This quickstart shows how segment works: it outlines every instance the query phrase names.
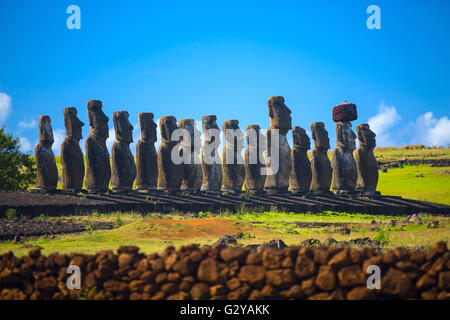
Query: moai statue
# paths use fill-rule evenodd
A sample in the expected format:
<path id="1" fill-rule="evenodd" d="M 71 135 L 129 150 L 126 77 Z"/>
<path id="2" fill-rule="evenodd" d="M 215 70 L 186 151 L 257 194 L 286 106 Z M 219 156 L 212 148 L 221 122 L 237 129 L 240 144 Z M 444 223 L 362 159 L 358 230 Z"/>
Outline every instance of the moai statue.
<path id="1" fill-rule="evenodd" d="M 203 177 L 201 191 L 212 193 L 219 193 L 220 191 L 222 180 L 222 167 L 220 158 L 217 150 L 220 143 L 220 131 L 216 121 L 217 119 L 215 115 L 202 116 L 202 126 L 205 138 L 205 143 L 202 149 L 202 173 Z"/>
<path id="2" fill-rule="evenodd" d="M 376 145 L 376 134 L 372 131 L 370 129 L 368 124 L 359 124 L 356 128 L 358 140 L 359 140 L 359 146 L 355 154 L 355 159 L 357 167 L 358 176 L 356 186 L 357 191 L 364 195 L 379 195 L 380 193 L 376 191 L 379 173 L 378 174 L 377 162 L 373 152 Z"/>
<path id="3" fill-rule="evenodd" d="M 82 128 L 85 124 L 78 119 L 76 107 L 68 107 L 63 110 L 65 128 L 66 136 L 61 146 L 62 179 L 62 188 L 67 192 L 79 192 L 83 187 L 83 183 L 85 171 L 84 158 L 82 151 L 79 144 L 80 139 L 82 139 Z"/>
<path id="4" fill-rule="evenodd" d="M 179 148 L 179 141 L 171 141 L 172 134 L 178 127 L 174 116 L 161 117 L 159 126 L 160 128 L 162 143 L 159 148 L 157 157 L 158 167 L 158 173 L 157 186 L 159 190 L 170 192 L 180 189 L 183 176 L 183 168 L 182 164 L 176 164 L 172 158 L 172 153 L 178 153 L 177 149 Z"/>
<path id="5" fill-rule="evenodd" d="M 345 101 L 333 108 L 333 119 L 336 123 L 336 129 L 337 143 L 332 152 L 333 182 L 332 188 L 334 193 L 337 195 L 342 195 L 354 193 L 357 177 L 357 170 L 355 160 L 353 156 L 353 152 L 356 148 L 355 142 L 356 136 L 352 129 L 351 120 L 357 120 L 356 105 Z"/>
<path id="6" fill-rule="evenodd" d="M 315 122 L 311 124 L 311 132 L 314 143 L 314 148 L 311 155 L 311 165 L 312 177 L 310 190 L 315 194 L 329 194 L 332 178 L 332 169 L 330 161 L 328 157 L 327 152 L 330 147 L 328 133 L 323 122 Z"/>
<path id="7" fill-rule="evenodd" d="M 54 142 L 53 132 L 51 124 L 51 120 L 49 116 L 45 115 L 46 116 L 40 116 L 39 123 L 39 141 L 35 148 L 36 172 L 36 189 L 47 192 L 53 192 L 56 190 L 58 181 L 58 172 L 54 155 L 52 150 L 52 146 Z"/>
<path id="8" fill-rule="evenodd" d="M 261 134 L 259 125 L 248 125 L 246 128 L 247 149 L 244 154 L 245 170 L 245 191 L 254 194 L 262 193 L 266 177 L 262 174 L 262 170 L 265 166 L 263 155 L 266 150 L 265 137 Z"/>
<path id="9" fill-rule="evenodd" d="M 153 113 L 138 113 L 141 137 L 136 146 L 136 165 L 137 169 L 136 188 L 139 192 L 147 192 L 156 190 L 158 173 L 157 154 L 154 144 L 157 140 L 156 124 L 153 120 L 154 116 Z"/>
<path id="10" fill-rule="evenodd" d="M 267 168 L 264 190 L 270 194 L 288 192 L 289 183 L 292 167 L 291 150 L 286 137 L 287 132 L 291 129 L 291 110 L 284 104 L 285 100 L 282 96 L 271 96 L 268 101 L 268 107 L 270 119 L 270 127 L 266 133 L 266 153 L 267 157 L 266 164 Z"/>
<path id="11" fill-rule="evenodd" d="M 184 173 L 181 185 L 181 190 L 193 192 L 201 190 L 202 180 L 202 170 L 199 156 L 201 147 L 201 134 L 199 130 L 197 130 L 195 121 L 192 119 L 181 119 L 178 124 L 179 128 L 185 129 L 189 134 L 189 138 L 187 137 L 181 141 L 181 147 L 180 154 L 186 161 L 183 162 L 183 171 Z"/>
<path id="12" fill-rule="evenodd" d="M 85 185 L 87 190 L 92 193 L 99 192 L 103 192 L 108 190 L 111 175 L 110 156 L 106 145 L 106 141 L 109 135 L 108 123 L 109 119 L 102 110 L 102 102 L 98 100 L 89 100 L 87 103 L 88 114 L 90 129 L 90 133 L 85 142 L 86 158 L 87 167 L 86 168 Z"/>
<path id="13" fill-rule="evenodd" d="M 292 128 L 293 145 L 292 154 L 292 171 L 290 179 L 290 189 L 292 193 L 299 193 L 303 194 L 309 192 L 312 178 L 311 164 L 307 154 L 307 152 L 310 148 L 310 140 L 304 129 L 300 127 L 296 126 Z"/>
<path id="14" fill-rule="evenodd" d="M 239 127 L 239 120 L 228 120 L 223 123 L 223 129 L 225 140 L 225 146 L 222 152 L 222 191 L 235 194 L 241 192 L 245 177 L 244 159 L 242 157 L 241 152 L 244 147 L 244 136 L 242 131 Z"/>
<path id="15" fill-rule="evenodd" d="M 112 154 L 111 159 L 112 165 L 111 186 L 113 191 L 118 192 L 124 192 L 132 190 L 133 184 L 136 177 L 136 167 L 134 159 L 129 146 L 133 139 L 132 133 L 134 128 L 129 121 L 129 115 L 127 111 L 118 111 L 113 113 L 113 118 L 116 140 L 112 147 Z"/>

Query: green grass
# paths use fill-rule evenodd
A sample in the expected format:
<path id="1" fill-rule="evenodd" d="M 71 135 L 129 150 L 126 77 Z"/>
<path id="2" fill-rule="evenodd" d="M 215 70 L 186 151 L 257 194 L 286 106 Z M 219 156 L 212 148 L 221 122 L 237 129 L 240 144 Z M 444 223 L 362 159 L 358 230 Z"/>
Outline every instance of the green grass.
<path id="1" fill-rule="evenodd" d="M 412 247 L 431 247 L 438 241 L 444 241 L 449 242 L 450 232 L 450 217 L 419 214 L 424 223 L 420 225 L 403 223 L 404 217 L 385 215 L 374 216 L 365 214 L 329 212 L 300 214 L 285 212 L 242 212 L 235 216 L 228 213 L 215 214 L 210 212 L 206 213 L 209 218 L 196 218 L 192 215 L 174 213 L 169 220 L 157 213 L 145 216 L 138 213 L 124 213 L 120 215 L 123 224 L 116 229 L 95 231 L 88 226 L 85 233 L 61 235 L 53 239 L 43 237 L 18 243 L 8 242 L 0 243 L 0 254 L 12 250 L 16 256 L 26 255 L 30 249 L 21 247 L 25 245 L 41 246 L 44 254 L 55 252 L 68 253 L 72 252 L 95 253 L 101 250 L 116 250 L 121 245 L 138 245 L 144 253 L 161 252 L 169 245 L 179 246 L 191 243 L 206 244 L 212 244 L 218 239 L 219 235 L 225 234 L 220 225 L 213 230 L 211 226 L 205 226 L 202 233 L 192 233 L 192 227 L 182 221 L 203 221 L 211 219 L 234 228 L 235 232 L 241 232 L 245 235 L 237 241 L 242 245 L 255 244 L 281 238 L 287 245 L 299 245 L 303 240 L 313 238 L 325 242 L 327 238 L 332 237 L 339 241 L 348 241 L 352 239 L 368 237 L 388 242 L 385 247 L 390 248 L 399 246 Z M 345 223 L 351 231 L 351 235 L 342 235 L 338 231 L 342 226 L 303 228 L 297 226 L 295 222 L 316 222 Z M 97 217 L 89 216 L 71 217 L 75 219 L 89 222 L 98 221 L 116 221 L 116 213 L 110 214 L 101 214 Z M 193 237 L 176 237 L 178 235 L 191 232 Z M 378 228 L 374 228 L 371 220 L 376 220 Z M 437 226 L 429 227 L 428 223 L 438 222 Z M 396 226 L 391 226 L 391 220 L 396 220 Z M 45 219 L 58 219 L 49 216 Z"/>
<path id="2" fill-rule="evenodd" d="M 431 167 L 422 165 L 420 166 L 404 166 L 404 168 L 396 168 L 388 169 L 388 173 L 380 173 L 379 177 L 378 190 L 384 195 L 394 195 L 424 201 L 436 202 L 450 205 L 450 168 L 445 168 Z M 423 177 L 416 176 L 423 173 Z"/>

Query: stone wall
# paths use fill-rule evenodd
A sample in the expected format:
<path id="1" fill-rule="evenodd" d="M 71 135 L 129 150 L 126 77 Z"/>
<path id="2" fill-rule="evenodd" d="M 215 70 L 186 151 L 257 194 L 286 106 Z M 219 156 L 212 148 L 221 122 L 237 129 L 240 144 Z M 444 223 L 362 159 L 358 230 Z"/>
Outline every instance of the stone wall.
<path id="1" fill-rule="evenodd" d="M 268 248 L 259 250 L 242 248 L 183 246 L 177 251 L 170 246 L 161 254 L 142 254 L 137 247 L 131 246 L 120 247 L 116 255 L 111 251 L 101 251 L 94 255 L 72 254 L 53 254 L 42 256 L 39 248 L 32 249 L 27 256 L 17 258 L 11 253 L 0 255 L 0 299 L 77 299 L 81 298 L 96 299 L 386 299 L 450 299 L 450 255 L 445 243 L 441 242 L 433 249 L 422 250 L 397 248 L 383 253 L 372 248 L 304 247 L 290 247 L 279 250 Z M 66 281 L 69 275 L 65 272 L 68 265 L 78 265 L 81 270 L 81 290 L 67 290 Z M 369 265 L 378 265 L 381 270 L 381 290 L 368 290 L 365 284 L 369 275 L 365 272 Z"/>

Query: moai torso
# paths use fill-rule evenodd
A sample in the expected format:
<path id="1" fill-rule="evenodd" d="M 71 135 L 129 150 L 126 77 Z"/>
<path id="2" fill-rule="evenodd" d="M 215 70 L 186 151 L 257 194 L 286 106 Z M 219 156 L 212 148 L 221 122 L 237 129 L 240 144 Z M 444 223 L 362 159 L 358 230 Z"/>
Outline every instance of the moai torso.
<path id="1" fill-rule="evenodd" d="M 129 145 L 133 140 L 132 132 L 133 128 L 129 121 L 129 115 L 127 111 L 119 111 L 113 113 L 113 118 L 116 140 L 112 147 L 112 165 L 111 186 L 114 191 L 128 191 L 132 189 L 134 181 L 136 177 L 136 167 L 133 156 L 129 147 Z"/>
<path id="2" fill-rule="evenodd" d="M 292 132 L 293 138 L 292 161 L 292 171 L 290 179 L 290 188 L 291 192 L 296 193 L 305 193 L 309 191 L 311 183 L 312 177 L 311 168 L 311 164 L 307 154 L 307 152 L 310 147 L 310 140 L 306 133 L 305 129 L 298 127 L 293 127 Z"/>
<path id="3" fill-rule="evenodd" d="M 310 190 L 314 193 L 321 193 L 326 194 L 330 193 L 330 189 L 332 178 L 332 169 L 330 161 L 327 154 L 329 147 L 329 141 L 328 134 L 323 122 L 316 122 L 311 124 L 311 132 L 314 143 L 314 148 L 311 155 L 311 172 L 312 174 Z"/>
<path id="4" fill-rule="evenodd" d="M 247 149 L 244 156 L 245 168 L 245 190 L 251 192 L 259 192 L 263 190 L 265 181 L 265 175 L 263 175 L 261 171 L 265 166 L 263 155 L 266 149 L 265 140 L 264 136 L 260 132 L 260 127 L 257 125 L 250 125 L 246 127 Z"/>
<path id="5" fill-rule="evenodd" d="M 156 124 L 153 120 L 154 116 L 153 113 L 139 113 L 139 120 L 141 132 L 141 137 L 136 146 L 136 166 L 137 170 L 136 185 L 136 190 L 156 190 L 158 173 L 157 154 L 154 144 L 157 140 Z"/>
<path id="6" fill-rule="evenodd" d="M 85 171 L 84 158 L 82 151 L 79 144 L 80 139 L 82 139 L 82 128 L 85 124 L 78 119 L 76 108 L 72 107 L 63 109 L 66 136 L 61 146 L 62 181 L 62 188 L 68 191 L 77 191 L 82 190 Z"/>
<path id="7" fill-rule="evenodd" d="M 179 122 L 179 127 L 186 130 L 189 136 L 181 142 L 181 152 L 186 161 L 183 164 L 183 173 L 184 173 L 181 185 L 181 190 L 188 191 L 198 191 L 201 189 L 202 181 L 202 171 L 200 159 L 199 157 L 201 146 L 200 132 L 197 130 L 195 122 L 193 119 L 181 119 Z"/>
<path id="8" fill-rule="evenodd" d="M 52 150 L 52 146 L 54 142 L 53 133 L 51 125 L 51 121 L 49 116 L 41 116 L 39 120 L 39 142 L 35 148 L 36 172 L 36 188 L 45 191 L 53 191 L 57 189 L 58 173 L 55 158 Z"/>
<path id="9" fill-rule="evenodd" d="M 275 193 L 286 192 L 288 189 L 292 166 L 291 150 L 286 137 L 287 132 L 291 129 L 291 121 L 290 110 L 284 103 L 284 98 L 280 96 L 275 96 L 268 99 L 269 115 L 271 119 L 271 126 L 266 134 L 266 148 L 267 158 L 266 163 L 268 171 L 266 176 L 264 189 L 270 193 Z"/>
<path id="10" fill-rule="evenodd" d="M 368 124 L 359 124 L 356 129 L 359 142 L 359 146 L 355 153 L 355 158 L 358 176 L 356 186 L 356 190 L 367 195 L 373 195 L 377 194 L 376 189 L 378 181 L 378 176 L 379 176 L 376 159 L 374 155 L 374 147 L 376 146 L 375 133 L 371 131 Z"/>
<path id="11" fill-rule="evenodd" d="M 202 173 L 203 177 L 201 191 L 210 192 L 220 192 L 222 181 L 222 167 L 219 155 L 217 150 L 220 143 L 220 131 L 216 123 L 217 117 L 212 115 L 202 117 L 202 126 L 205 137 L 205 143 L 202 149 Z"/>
<path id="12" fill-rule="evenodd" d="M 223 123 L 223 128 L 225 139 L 225 146 L 222 152 L 222 191 L 230 193 L 236 193 L 241 192 L 245 177 L 244 159 L 242 157 L 241 152 L 244 147 L 244 139 L 242 130 L 239 129 L 239 120 L 228 120 Z"/>
<path id="13" fill-rule="evenodd" d="M 105 191 L 108 189 L 111 176 L 111 170 L 109 153 L 106 145 L 106 141 L 109 135 L 108 126 L 109 118 L 103 113 L 101 100 L 89 100 L 87 105 L 90 129 L 90 134 L 86 140 L 85 144 L 86 154 L 86 168 L 85 185 L 89 192 Z"/>
<path id="14" fill-rule="evenodd" d="M 182 164 L 175 164 L 172 158 L 172 153 L 175 148 L 179 148 L 179 141 L 171 141 L 172 134 L 178 127 L 176 123 L 176 118 L 172 116 L 168 116 L 160 118 L 160 126 L 162 141 L 162 143 L 158 151 L 157 161 L 158 163 L 158 180 L 157 184 L 158 190 L 169 191 L 178 190 L 180 189 L 183 176 L 183 168 Z"/>

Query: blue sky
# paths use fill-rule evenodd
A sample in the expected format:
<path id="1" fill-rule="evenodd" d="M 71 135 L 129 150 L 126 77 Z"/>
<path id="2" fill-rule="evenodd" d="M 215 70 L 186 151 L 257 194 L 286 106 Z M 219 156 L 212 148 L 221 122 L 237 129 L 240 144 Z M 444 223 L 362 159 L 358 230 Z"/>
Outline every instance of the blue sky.
<path id="1" fill-rule="evenodd" d="M 283 95 L 292 113 L 292 124 L 308 129 L 313 121 L 324 121 L 334 146 L 335 131 L 331 116 L 332 107 L 346 99 L 358 105 L 359 118 L 353 124 L 369 122 L 378 135 L 378 145 L 400 145 L 414 143 L 450 145 L 450 36 L 450 1 L 439 0 L 423 1 L 261 1 L 60 1 L 24 1 L 0 0 L 0 124 L 5 124 L 8 131 L 21 138 L 23 150 L 32 150 L 38 139 L 37 122 L 39 115 L 50 115 L 56 139 L 54 147 L 57 154 L 64 135 L 63 107 L 77 106 L 80 119 L 86 123 L 83 132 L 85 138 L 88 134 L 86 103 L 89 99 L 101 99 L 112 129 L 112 111 L 129 110 L 131 124 L 138 124 L 138 112 L 154 112 L 156 120 L 165 115 L 200 120 L 202 115 L 217 114 L 219 126 L 227 119 L 238 119 L 243 129 L 249 124 L 259 124 L 263 129 L 268 127 L 267 99 L 273 95 Z M 73 3 L 81 8 L 81 30 L 70 30 L 66 27 L 67 7 Z M 368 5 L 379 5 L 381 12 L 381 29 L 369 30 L 366 25 Z M 135 137 L 140 134 L 136 125 Z"/>

